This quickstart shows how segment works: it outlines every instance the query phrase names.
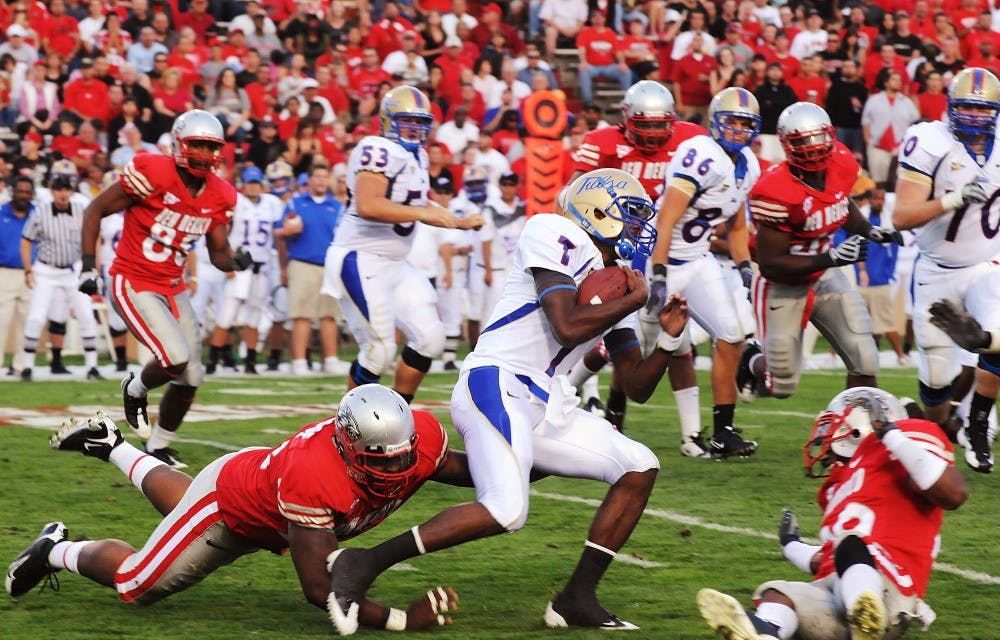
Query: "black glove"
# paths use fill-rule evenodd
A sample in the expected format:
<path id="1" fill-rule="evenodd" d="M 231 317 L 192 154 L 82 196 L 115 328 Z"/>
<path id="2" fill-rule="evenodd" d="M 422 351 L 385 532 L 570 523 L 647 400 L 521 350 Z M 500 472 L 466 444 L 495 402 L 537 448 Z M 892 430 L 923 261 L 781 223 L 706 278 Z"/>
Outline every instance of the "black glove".
<path id="1" fill-rule="evenodd" d="M 855 235 L 850 237 L 839 245 L 830 249 L 828 253 L 834 264 L 833 266 L 843 266 L 859 262 L 863 262 L 867 256 L 867 239 L 859 235 Z"/>
<path id="2" fill-rule="evenodd" d="M 867 240 L 881 244 L 887 244 L 892 243 L 901 246 L 904 244 L 903 238 L 900 232 L 896 230 L 883 227 L 872 226 L 868 233 Z"/>
<path id="3" fill-rule="evenodd" d="M 991 335 L 983 329 L 976 319 L 950 300 L 943 299 L 931 304 L 929 309 L 931 324 L 943 331 L 960 347 L 968 351 L 975 352 L 988 346 L 991 342 Z"/>
<path id="4" fill-rule="evenodd" d="M 96 269 L 83 270 L 79 277 L 79 283 L 78 290 L 87 295 L 101 295 L 103 291 L 103 280 Z"/>
<path id="5" fill-rule="evenodd" d="M 741 261 L 737 267 L 739 271 L 743 286 L 749 290 L 751 288 L 753 276 L 754 274 L 750 260 Z"/>
<path id="6" fill-rule="evenodd" d="M 667 284 L 666 265 L 654 264 L 652 268 L 653 274 L 649 281 L 649 295 L 644 310 L 646 314 L 653 317 L 657 317 L 660 311 L 667 301 Z"/>
<path id="7" fill-rule="evenodd" d="M 782 511 L 782 516 L 778 531 L 779 541 L 782 547 L 794 541 L 800 541 L 800 529 L 797 520 L 792 511 L 786 509 Z"/>
<path id="8" fill-rule="evenodd" d="M 249 268 L 253 265 L 253 259 L 250 253 L 246 252 L 241 246 L 233 253 L 232 258 L 233 266 L 235 271 L 243 271 Z"/>

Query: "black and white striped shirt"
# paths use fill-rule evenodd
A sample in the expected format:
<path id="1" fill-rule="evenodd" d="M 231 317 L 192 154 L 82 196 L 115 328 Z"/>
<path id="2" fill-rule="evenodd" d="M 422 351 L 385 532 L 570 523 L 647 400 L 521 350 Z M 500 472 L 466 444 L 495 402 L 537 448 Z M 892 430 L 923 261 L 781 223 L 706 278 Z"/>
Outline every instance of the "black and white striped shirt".
<path id="1" fill-rule="evenodd" d="M 70 202 L 68 211 L 55 211 L 51 200 L 34 201 L 35 207 L 24 227 L 22 237 L 37 244 L 37 261 L 59 268 L 68 268 L 81 258 L 81 233 L 85 204 L 74 197 Z"/>

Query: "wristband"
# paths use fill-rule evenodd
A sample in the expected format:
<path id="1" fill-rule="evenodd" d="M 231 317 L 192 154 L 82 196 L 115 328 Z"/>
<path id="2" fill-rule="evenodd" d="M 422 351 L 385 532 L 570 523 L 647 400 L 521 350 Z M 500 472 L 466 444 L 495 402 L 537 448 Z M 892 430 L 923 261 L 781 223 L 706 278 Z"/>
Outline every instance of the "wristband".
<path id="1" fill-rule="evenodd" d="M 385 624 L 385 629 L 391 631 L 405 631 L 407 623 L 407 612 L 394 608 L 390 608 L 387 620 Z"/>
<path id="2" fill-rule="evenodd" d="M 752 269 L 752 264 L 750 260 L 743 260 L 737 265 L 737 269 L 739 270 L 748 269 Z"/>
<path id="3" fill-rule="evenodd" d="M 96 256 L 93 254 L 84 254 L 81 259 L 82 261 L 82 271 L 88 271 L 96 269 Z"/>
<path id="4" fill-rule="evenodd" d="M 679 336 L 672 336 L 665 331 L 661 330 L 656 343 L 656 347 L 666 352 L 671 353 L 679 348 L 682 341 L 683 333 Z"/>
<path id="5" fill-rule="evenodd" d="M 987 332 L 989 339 L 989 343 L 984 348 L 980 349 L 980 352 L 987 353 L 1000 353 L 1000 329 L 995 329 Z"/>
<path id="6" fill-rule="evenodd" d="M 664 264 L 652 264 L 652 275 L 657 276 L 667 276 L 667 266 Z"/>

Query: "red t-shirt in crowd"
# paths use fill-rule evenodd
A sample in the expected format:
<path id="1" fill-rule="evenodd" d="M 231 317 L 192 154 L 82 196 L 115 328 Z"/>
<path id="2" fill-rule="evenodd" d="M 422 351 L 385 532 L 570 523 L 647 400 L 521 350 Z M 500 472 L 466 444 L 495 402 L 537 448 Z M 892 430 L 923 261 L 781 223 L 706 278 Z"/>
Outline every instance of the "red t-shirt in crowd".
<path id="1" fill-rule="evenodd" d="M 631 65 L 637 62 L 655 58 L 656 53 L 654 43 L 648 37 L 644 36 L 625 35 L 622 39 L 620 47 L 624 53 L 627 63 Z"/>
<path id="2" fill-rule="evenodd" d="M 606 66 L 615 63 L 614 55 L 619 46 L 619 38 L 617 33 L 609 28 L 584 27 L 578 34 L 576 42 L 578 48 L 584 49 L 585 53 L 584 60 L 592 66 Z"/>
<path id="3" fill-rule="evenodd" d="M 921 117 L 930 120 L 941 120 L 947 108 L 947 95 L 943 93 L 932 94 L 928 93 L 919 93 L 916 97 L 917 106 Z"/>
<path id="4" fill-rule="evenodd" d="M 787 84 L 793 89 L 799 101 L 806 102 L 811 102 L 821 106 L 825 104 L 825 100 L 828 89 L 827 83 L 825 79 L 819 76 L 806 77 L 797 75 L 787 80 Z"/>
<path id="5" fill-rule="evenodd" d="M 716 64 L 714 57 L 708 55 L 700 54 L 700 61 L 695 54 L 690 54 L 677 61 L 673 69 L 674 81 L 678 85 L 683 106 L 707 106 L 713 98 L 708 81 L 708 75 L 715 68 Z"/>
<path id="6" fill-rule="evenodd" d="M 372 71 L 360 67 L 351 72 L 349 79 L 349 87 L 355 98 L 360 100 L 370 98 L 375 96 L 379 85 L 385 81 L 391 81 L 391 75 L 380 67 Z"/>
<path id="7" fill-rule="evenodd" d="M 110 107 L 108 86 L 103 82 L 97 79 L 85 80 L 81 78 L 68 83 L 64 88 L 63 109 L 71 110 L 86 118 L 98 118 L 106 122 L 110 113 Z"/>
<path id="8" fill-rule="evenodd" d="M 77 20 L 66 14 L 58 17 L 50 16 L 41 29 L 40 37 L 49 39 L 49 49 L 57 52 L 65 59 L 71 58 L 76 51 L 77 41 L 73 36 L 79 36 L 79 26 Z"/>

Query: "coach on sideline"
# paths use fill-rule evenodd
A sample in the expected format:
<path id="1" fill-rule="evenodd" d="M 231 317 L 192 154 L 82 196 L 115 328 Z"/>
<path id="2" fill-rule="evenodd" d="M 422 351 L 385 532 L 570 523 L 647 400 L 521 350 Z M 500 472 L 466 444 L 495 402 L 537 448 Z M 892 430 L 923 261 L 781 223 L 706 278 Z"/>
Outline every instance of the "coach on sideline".
<path id="1" fill-rule="evenodd" d="M 33 199 L 34 185 L 30 177 L 19 176 L 14 179 L 12 199 L 0 207 L 0 364 L 8 341 L 13 333 L 12 359 L 8 374 L 12 375 L 22 367 L 23 330 L 31 294 L 28 286 L 20 252 L 21 238 L 28 216 L 34 209 Z"/>

